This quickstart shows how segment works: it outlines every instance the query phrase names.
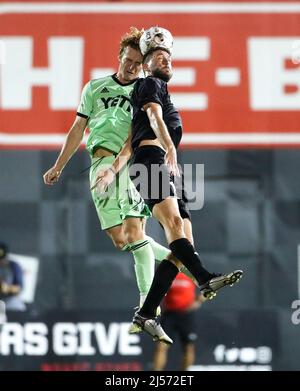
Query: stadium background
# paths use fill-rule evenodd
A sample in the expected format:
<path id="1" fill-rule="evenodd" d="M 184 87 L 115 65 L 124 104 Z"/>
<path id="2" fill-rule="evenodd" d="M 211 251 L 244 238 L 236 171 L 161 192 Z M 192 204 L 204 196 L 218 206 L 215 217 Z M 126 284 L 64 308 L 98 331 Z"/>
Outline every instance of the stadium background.
<path id="1" fill-rule="evenodd" d="M 299 325 L 292 322 L 293 302 L 299 298 L 299 265 L 298 254 L 300 218 L 299 148 L 300 70 L 300 2 L 262 2 L 156 2 L 65 2 L 61 4 L 21 1 L 2 3 L 0 7 L 0 229 L 0 240 L 8 242 L 13 253 L 38 259 L 36 278 L 26 314 L 8 313 L 8 322 L 1 331 L 0 368 L 12 370 L 58 370 L 149 369 L 153 346 L 149 337 L 127 336 L 126 327 L 138 298 L 131 255 L 117 253 L 99 226 L 89 192 L 87 172 L 80 173 L 91 164 L 84 148 L 74 156 L 56 187 L 46 188 L 41 176 L 53 163 L 65 134 L 72 122 L 83 84 L 91 78 L 115 70 L 119 38 L 130 26 L 145 27 L 157 24 L 168 28 L 175 37 L 174 65 L 176 77 L 170 90 L 182 114 L 185 131 L 180 157 L 182 163 L 205 164 L 205 201 L 203 209 L 192 212 L 196 248 L 212 270 L 244 269 L 246 275 L 237 288 L 224 292 L 198 312 L 199 336 L 196 368 L 299 370 L 300 354 Z M 148 233 L 160 241 L 164 241 L 161 229 L 153 220 L 148 223 Z M 178 364 L 179 348 L 176 344 L 167 369 L 174 369 Z"/>

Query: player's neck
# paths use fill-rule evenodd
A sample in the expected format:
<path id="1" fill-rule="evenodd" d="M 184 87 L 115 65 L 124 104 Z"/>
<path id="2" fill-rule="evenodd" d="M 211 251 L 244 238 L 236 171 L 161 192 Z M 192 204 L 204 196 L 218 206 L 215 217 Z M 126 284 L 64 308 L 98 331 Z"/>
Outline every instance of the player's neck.
<path id="1" fill-rule="evenodd" d="M 118 81 L 122 84 L 128 84 L 130 81 L 125 80 L 122 76 L 121 73 L 117 72 L 115 76 Z"/>

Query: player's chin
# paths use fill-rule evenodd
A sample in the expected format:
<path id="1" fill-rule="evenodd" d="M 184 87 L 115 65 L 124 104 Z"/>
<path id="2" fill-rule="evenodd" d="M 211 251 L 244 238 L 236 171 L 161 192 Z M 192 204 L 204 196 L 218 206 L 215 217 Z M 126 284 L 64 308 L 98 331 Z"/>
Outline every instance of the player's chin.
<path id="1" fill-rule="evenodd" d="M 137 78 L 139 76 L 136 74 L 130 73 L 127 73 L 126 77 L 127 75 L 127 80 L 130 81 L 131 81 Z"/>
<path id="2" fill-rule="evenodd" d="M 166 69 L 165 72 L 166 78 L 167 76 L 170 81 L 171 77 L 172 79 L 173 73 L 170 69 Z"/>
<path id="3" fill-rule="evenodd" d="M 167 82 L 171 79 L 173 75 L 172 71 L 168 70 L 163 70 L 165 71 L 161 72 L 161 79 L 162 79 L 166 82 Z"/>

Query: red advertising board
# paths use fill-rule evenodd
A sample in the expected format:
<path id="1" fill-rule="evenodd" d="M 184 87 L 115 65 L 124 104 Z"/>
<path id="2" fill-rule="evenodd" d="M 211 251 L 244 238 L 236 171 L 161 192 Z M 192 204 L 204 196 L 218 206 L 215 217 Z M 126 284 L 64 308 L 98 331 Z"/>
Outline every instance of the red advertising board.
<path id="1" fill-rule="evenodd" d="M 254 2 L 157 3 L 154 7 L 151 3 L 77 2 L 69 3 L 3 3 L 0 9 L 0 143 L 1 148 L 32 147 L 47 148 L 60 145 L 74 118 L 82 87 L 89 79 L 113 72 L 117 69 L 118 44 L 121 36 L 132 26 L 145 27 L 160 25 L 170 30 L 174 36 L 175 42 L 173 63 L 174 77 L 170 87 L 172 98 L 181 112 L 184 126 L 183 147 L 283 147 L 300 146 L 300 3 L 276 2 L 272 3 Z"/>

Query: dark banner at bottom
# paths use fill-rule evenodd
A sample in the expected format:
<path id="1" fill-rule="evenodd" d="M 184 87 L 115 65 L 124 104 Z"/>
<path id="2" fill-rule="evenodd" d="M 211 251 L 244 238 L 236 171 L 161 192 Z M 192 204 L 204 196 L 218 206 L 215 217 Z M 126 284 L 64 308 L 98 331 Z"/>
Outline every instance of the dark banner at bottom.
<path id="1" fill-rule="evenodd" d="M 6 371 L 129 371 L 151 371 L 153 354 L 155 344 L 147 334 L 129 335 L 128 330 L 132 314 L 128 311 L 51 311 L 38 316 L 27 313 L 9 313 L 7 322 L 2 325 L 0 336 L 0 369 Z M 278 316 L 275 311 L 213 311 L 201 310 L 196 316 L 198 338 L 196 342 L 196 355 L 195 364 L 189 368 L 193 371 L 214 370 L 262 371 L 280 370 L 280 361 L 281 347 Z M 167 371 L 174 371 L 180 369 L 181 349 L 180 341 L 176 339 L 170 349 Z M 162 377 L 162 382 L 168 380 Z M 186 383 L 190 380 L 185 378 Z"/>

